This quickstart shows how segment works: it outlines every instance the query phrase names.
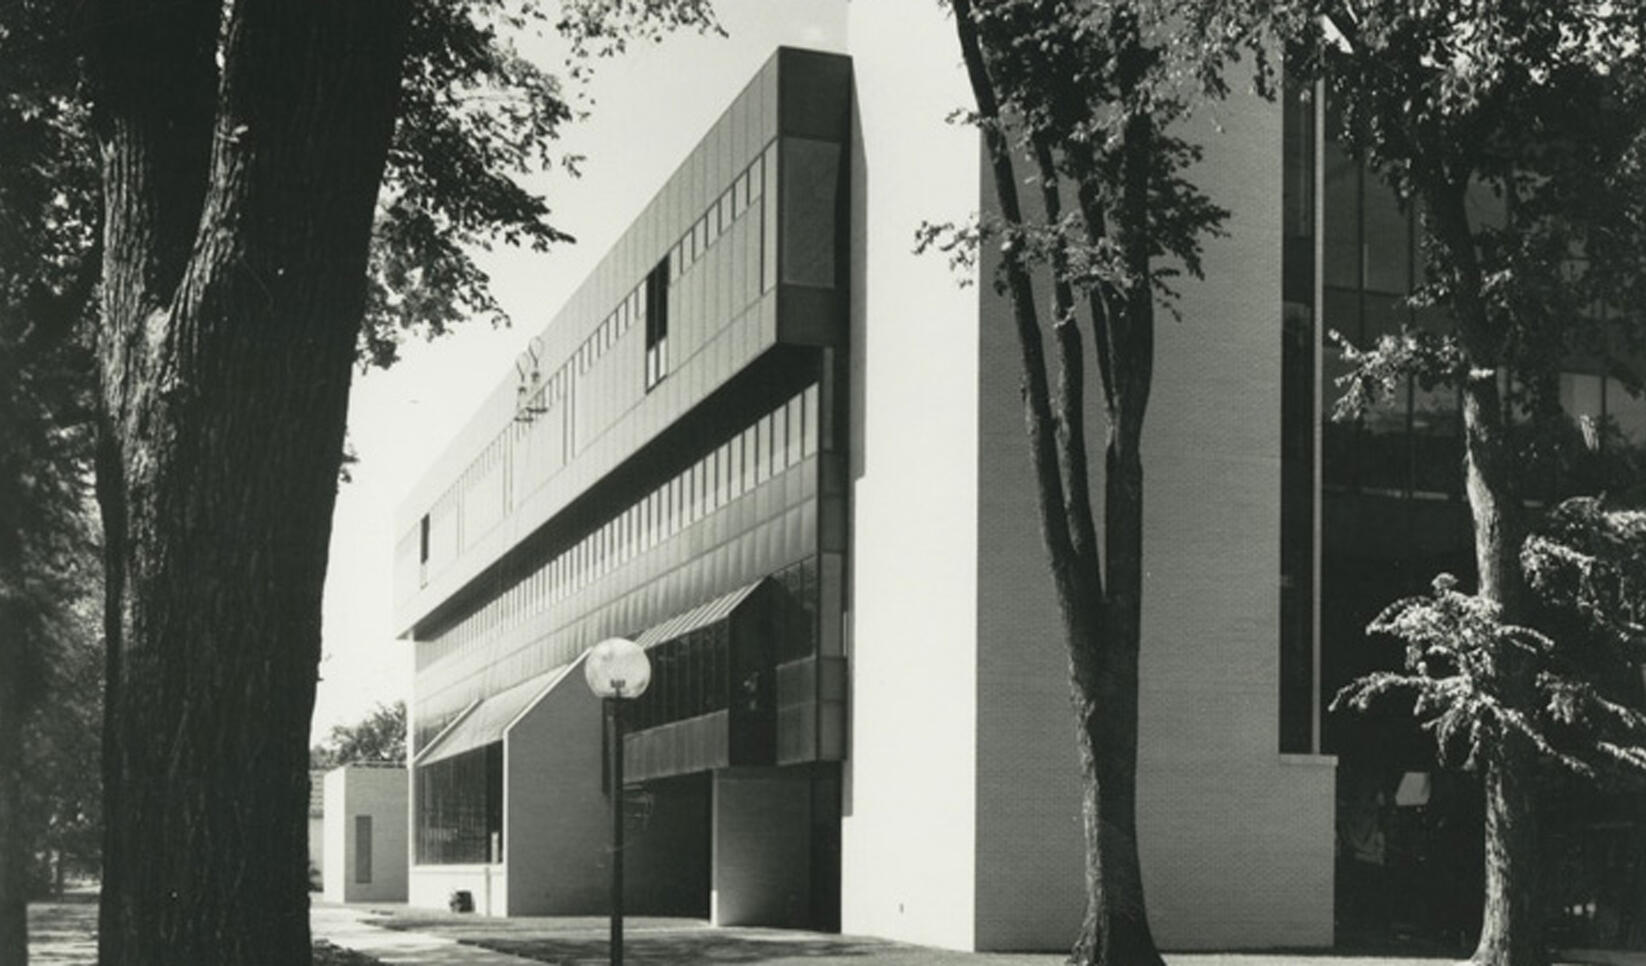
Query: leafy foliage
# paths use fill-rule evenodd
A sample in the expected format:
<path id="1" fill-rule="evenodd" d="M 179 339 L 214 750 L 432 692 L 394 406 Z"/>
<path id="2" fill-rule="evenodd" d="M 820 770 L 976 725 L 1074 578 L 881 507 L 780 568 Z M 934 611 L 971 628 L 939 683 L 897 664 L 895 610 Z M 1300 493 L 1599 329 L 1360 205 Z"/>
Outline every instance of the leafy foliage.
<path id="1" fill-rule="evenodd" d="M 997 244 L 1027 264 L 1053 266 L 1058 282 L 1070 285 L 1076 298 L 1095 297 L 1111 303 L 1140 284 L 1170 302 L 1174 276 L 1201 276 L 1202 239 L 1219 233 L 1228 213 L 1205 196 L 1185 173 L 1202 158 L 1202 148 L 1173 129 L 1205 97 L 1227 94 L 1223 69 L 1248 49 L 1256 58 L 1255 79 L 1266 89 L 1273 76 L 1261 43 L 1253 43 L 1255 21 L 1238 20 L 1241 7 L 1188 2 L 1150 3 L 1059 0 L 1006 0 L 967 7 L 988 62 L 989 75 L 999 99 L 998 118 L 969 110 L 956 111 L 950 119 L 1004 132 L 1019 155 L 1038 164 L 1036 185 L 1069 178 L 1079 202 L 1065 212 L 1027 220 L 987 214 L 970 223 L 924 223 L 917 233 L 917 250 L 943 250 L 962 268 L 972 264 L 980 244 Z M 1130 175 L 1147 179 L 1147 206 L 1138 225 L 1115 209 L 1122 202 L 1120 180 Z M 1138 118 L 1149 119 L 1149 148 L 1127 168 L 1128 123 L 1136 147 Z M 1126 250 L 1134 240 L 1142 250 Z"/>
<path id="2" fill-rule="evenodd" d="M 365 717 L 352 725 L 334 725 L 325 741 L 310 750 L 311 769 L 327 769 L 355 763 L 385 763 L 404 764 L 406 760 L 406 709 L 404 701 L 396 701 L 391 707 L 379 704 Z"/>
<path id="3" fill-rule="evenodd" d="M 1438 576 L 1430 595 L 1396 601 L 1371 623 L 1369 632 L 1394 635 L 1405 643 L 1405 672 L 1374 672 L 1340 690 L 1332 706 L 1365 710 L 1371 703 L 1397 692 L 1414 697 L 1413 712 L 1434 735 L 1442 759 L 1476 769 L 1509 730 L 1523 735 L 1548 759 L 1585 778 L 1627 770 L 1646 773 L 1646 712 L 1641 711 L 1640 674 L 1646 651 L 1646 511 L 1611 506 L 1597 498 L 1573 498 L 1559 506 L 1524 546 L 1520 560 L 1540 604 L 1540 625 L 1561 628 L 1557 635 L 1503 621 L 1499 603 L 1459 591 L 1455 577 Z M 1532 700 L 1524 700 L 1516 690 L 1526 659 L 1531 661 Z"/>
<path id="4" fill-rule="evenodd" d="M 572 114 L 556 79 L 522 57 L 501 31 L 529 29 L 540 17 L 497 0 L 468 0 L 462 3 L 415 3 L 403 69 L 400 117 L 391 146 L 374 231 L 367 310 L 362 337 L 364 358 L 379 367 L 391 364 L 406 328 L 432 338 L 470 316 L 506 321 L 470 252 L 490 247 L 493 237 L 541 250 L 571 238 L 549 224 L 547 203 L 522 185 L 523 178 L 556 162 L 551 146 Z"/>
<path id="5" fill-rule="evenodd" d="M 414 4 L 403 75 L 399 121 L 390 150 L 375 226 L 361 355 L 363 364 L 386 366 L 395 362 L 398 346 L 408 332 L 430 339 L 473 317 L 504 325 L 508 320 L 473 255 L 499 241 L 541 252 L 575 239 L 551 224 L 548 202 L 525 184 L 530 177 L 558 166 L 575 177 L 581 157 L 558 154 L 553 147 L 563 127 L 582 113 L 594 58 L 615 56 L 633 39 L 657 40 L 677 29 L 717 30 L 709 0 L 576 0 L 560 5 L 560 18 L 551 24 L 545 5 L 525 0 L 422 1 Z M 565 67 L 571 86 L 520 54 L 515 41 L 553 28 L 572 48 Z"/>
<path id="6" fill-rule="evenodd" d="M 57 600 L 41 690 L 49 699 L 36 708 L 22 729 L 23 854 L 28 857 L 33 887 L 38 890 L 48 881 L 48 856 L 55 851 L 94 864 L 101 847 L 102 786 L 100 770 L 95 767 L 100 751 L 104 660 L 101 629 L 101 581 L 97 565 L 89 555 L 64 576 L 73 586 Z"/>
<path id="7" fill-rule="evenodd" d="M 0 755 L 20 769 L 0 781 L 15 782 L 22 816 L 18 827 L 4 829 L 40 886 L 40 858 L 50 849 L 95 856 L 100 790 L 97 762 L 102 663 L 96 530 L 90 500 L 91 427 L 89 316 L 97 279 L 97 190 L 85 109 L 76 96 L 71 7 L 35 0 L 22 0 L 0 17 L 0 159 L 0 708 L 9 724 L 0 741 L 15 744 Z"/>
<path id="8" fill-rule="evenodd" d="M 1327 34 L 1300 38 L 1293 66 L 1301 77 L 1320 77 L 1347 148 L 1368 163 L 1421 218 L 1421 250 L 1427 279 L 1409 300 L 1417 308 L 1477 306 L 1491 341 L 1465 327 L 1427 330 L 1419 338 L 1430 353 L 1414 356 L 1412 337 L 1387 338 L 1352 358 L 1365 375 L 1379 369 L 1415 372 L 1436 382 L 1456 384 L 1485 367 L 1503 365 L 1512 373 L 1516 405 L 1527 413 L 1557 408 L 1548 374 L 1574 351 L 1608 355 L 1627 384 L 1639 386 L 1641 377 L 1628 363 L 1643 347 L 1642 285 L 1639 256 L 1646 237 L 1646 67 L 1638 53 L 1646 36 L 1646 9 L 1637 2 L 1578 2 L 1551 6 L 1508 0 L 1476 4 L 1342 3 L 1313 3 Z M 1484 217 L 1477 203 L 1489 200 L 1499 213 Z M 1351 392 L 1351 414 L 1364 397 Z"/>

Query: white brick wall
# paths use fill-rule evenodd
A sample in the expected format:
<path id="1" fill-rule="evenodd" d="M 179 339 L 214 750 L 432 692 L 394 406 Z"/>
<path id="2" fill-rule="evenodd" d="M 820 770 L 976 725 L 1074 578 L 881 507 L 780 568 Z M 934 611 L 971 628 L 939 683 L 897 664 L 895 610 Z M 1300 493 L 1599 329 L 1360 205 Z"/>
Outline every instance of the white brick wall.
<path id="1" fill-rule="evenodd" d="M 1040 539 L 1021 411 L 1017 353 L 1005 307 L 984 284 L 959 294 L 937 258 L 906 255 L 918 221 L 966 214 L 980 199 L 976 139 L 942 125 L 943 114 L 970 101 L 949 22 L 916 0 L 852 6 L 851 33 L 862 134 L 856 157 L 854 364 L 862 386 L 855 400 L 852 748 L 847 770 L 843 901 L 845 930 L 976 949 L 1065 948 L 1076 932 L 1083 903 L 1078 767 L 1062 638 Z M 1329 944 L 1332 912 L 1332 761 L 1279 755 L 1277 735 L 1280 285 L 1279 112 L 1250 100 L 1218 108 L 1226 129 L 1210 148 L 1202 183 L 1233 212 L 1230 239 L 1207 245 L 1205 283 L 1185 285 L 1184 322 L 1159 317 L 1157 376 L 1144 444 L 1147 485 L 1140 823 L 1145 882 L 1157 938 L 1168 949 Z M 1095 392 L 1091 394 L 1093 453 L 1100 464 L 1102 424 Z"/>
<path id="2" fill-rule="evenodd" d="M 1145 566 L 1139 813 L 1143 876 L 1156 938 L 1167 949 L 1323 945 L 1332 941 L 1333 777 L 1330 759 L 1284 758 L 1278 753 L 1278 643 L 1280 267 L 1280 116 L 1277 108 L 1248 98 L 1219 108 L 1224 134 L 1198 125 L 1209 146 L 1199 180 L 1217 202 L 1231 209 L 1230 237 L 1207 244 L 1205 282 L 1183 284 L 1182 322 L 1158 315 L 1155 385 L 1145 426 Z M 1017 351 L 1004 301 L 984 294 L 980 545 L 978 729 L 978 947 L 1059 946 L 1075 933 L 1082 909 L 1078 768 L 1060 628 L 1040 537 L 1018 393 Z M 1103 425 L 1098 396 L 1091 393 L 1092 457 L 1100 469 Z"/>
<path id="3" fill-rule="evenodd" d="M 940 258 L 910 255 L 914 230 L 923 218 L 965 217 L 976 205 L 976 134 L 942 124 L 943 115 L 961 103 L 966 84 L 950 46 L 911 42 L 911 29 L 942 31 L 944 11 L 926 0 L 880 0 L 850 5 L 850 25 L 861 135 L 853 145 L 853 363 L 858 382 L 853 399 L 851 612 L 848 627 L 852 681 L 849 757 L 844 770 L 842 930 L 966 949 L 973 943 L 976 636 L 976 416 L 976 289 L 960 290 Z"/>

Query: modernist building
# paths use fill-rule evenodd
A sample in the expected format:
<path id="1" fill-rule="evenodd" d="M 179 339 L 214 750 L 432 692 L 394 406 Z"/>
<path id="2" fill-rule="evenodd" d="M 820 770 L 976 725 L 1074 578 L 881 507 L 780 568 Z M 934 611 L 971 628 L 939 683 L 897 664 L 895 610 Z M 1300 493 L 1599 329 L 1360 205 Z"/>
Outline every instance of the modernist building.
<path id="1" fill-rule="evenodd" d="M 912 45 L 896 11 L 853 9 L 852 57 L 780 49 L 734 101 L 410 495 L 396 548 L 397 623 L 414 646 L 411 901 L 441 908 L 461 889 L 489 914 L 600 913 L 607 889 L 605 724 L 579 673 L 579 655 L 604 636 L 628 635 L 649 647 L 657 672 L 628 739 L 631 908 L 740 922 L 818 926 L 964 948 L 1059 948 L 1070 940 L 1082 910 L 1078 772 L 1060 635 L 1035 520 L 1009 324 L 986 284 L 961 289 L 939 260 L 909 254 L 919 220 L 987 206 L 975 135 L 941 120 L 965 92 L 941 18 L 929 16 L 933 45 Z M 1176 948 L 1329 944 L 1332 934 L 1334 761 L 1281 737 L 1283 347 L 1281 111 L 1253 103 L 1250 121 L 1211 151 L 1204 175 L 1234 215 L 1230 240 L 1207 251 L 1207 281 L 1185 292 L 1183 325 L 1165 324 L 1150 424 L 1140 813 L 1151 910 L 1160 941 Z"/>
<path id="2" fill-rule="evenodd" d="M 605 636 L 626 635 L 649 647 L 656 674 L 628 737 L 631 909 L 743 923 L 807 925 L 970 949 L 1063 948 L 1082 907 L 1078 770 L 1059 627 L 1037 527 L 1008 309 L 986 283 L 960 288 L 941 259 L 910 254 L 914 226 L 993 205 L 974 132 L 942 123 L 969 95 L 941 12 L 883 2 L 851 5 L 847 55 L 779 49 L 691 152 L 411 494 L 398 520 L 396 623 L 414 646 L 411 902 L 442 908 L 461 889 L 487 914 L 599 913 L 606 907 L 607 731 L 580 672 L 580 654 Z M 1321 946 L 1332 942 L 1336 823 L 1365 787 L 1386 790 L 1428 760 L 1418 743 L 1362 764 L 1359 732 L 1321 711 L 1338 684 L 1387 657 L 1362 643 L 1364 622 L 1385 602 L 1469 561 L 1454 399 L 1416 387 L 1356 425 L 1327 421 L 1335 363 L 1327 328 L 1361 342 L 1397 323 L 1416 273 L 1411 219 L 1339 150 L 1320 102 L 1293 93 L 1281 104 L 1235 98 L 1205 123 L 1207 153 L 1194 177 L 1231 213 L 1227 236 L 1207 244 L 1204 281 L 1184 286 L 1181 323 L 1162 319 L 1148 428 L 1139 828 L 1151 919 L 1167 948 Z M 1562 382 L 1572 410 L 1610 419 L 1625 435 L 1646 432 L 1646 408 L 1610 387 L 1599 365 Z"/>

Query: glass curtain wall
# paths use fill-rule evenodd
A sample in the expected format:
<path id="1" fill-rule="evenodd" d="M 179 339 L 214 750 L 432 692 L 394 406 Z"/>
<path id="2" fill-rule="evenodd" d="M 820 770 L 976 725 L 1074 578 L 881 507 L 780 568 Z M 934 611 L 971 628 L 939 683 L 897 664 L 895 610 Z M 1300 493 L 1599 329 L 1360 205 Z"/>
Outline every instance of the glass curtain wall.
<path id="1" fill-rule="evenodd" d="M 503 750 L 501 741 L 417 768 L 415 834 L 417 864 L 466 864 L 497 863 L 502 861 Z"/>

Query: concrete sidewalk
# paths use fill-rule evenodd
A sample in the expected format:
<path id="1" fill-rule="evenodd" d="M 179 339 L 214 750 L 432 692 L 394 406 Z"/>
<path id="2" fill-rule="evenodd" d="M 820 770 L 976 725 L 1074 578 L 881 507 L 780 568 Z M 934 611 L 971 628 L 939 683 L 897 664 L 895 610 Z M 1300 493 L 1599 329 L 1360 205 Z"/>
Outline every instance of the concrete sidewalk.
<path id="1" fill-rule="evenodd" d="M 461 943 L 454 939 L 415 931 L 396 931 L 372 924 L 373 920 L 381 922 L 384 917 L 365 906 L 346 906 L 315 901 L 311 906 L 310 920 L 313 937 L 317 940 L 326 940 L 337 946 L 363 953 L 394 966 L 527 966 L 532 960 Z"/>

